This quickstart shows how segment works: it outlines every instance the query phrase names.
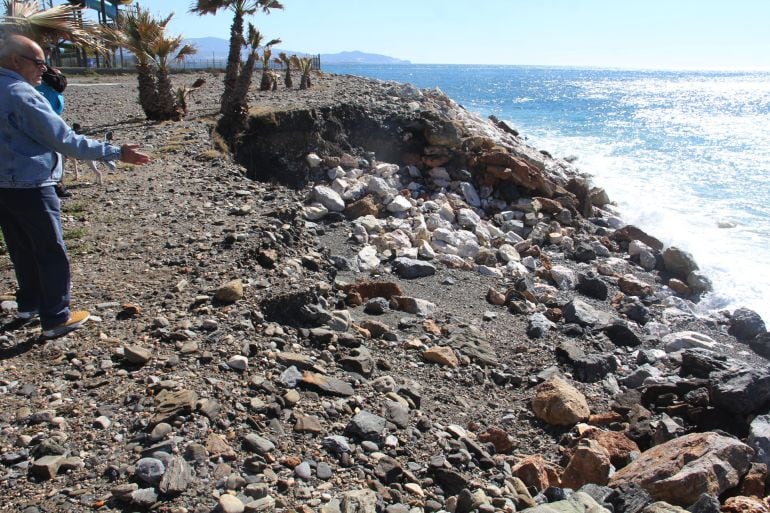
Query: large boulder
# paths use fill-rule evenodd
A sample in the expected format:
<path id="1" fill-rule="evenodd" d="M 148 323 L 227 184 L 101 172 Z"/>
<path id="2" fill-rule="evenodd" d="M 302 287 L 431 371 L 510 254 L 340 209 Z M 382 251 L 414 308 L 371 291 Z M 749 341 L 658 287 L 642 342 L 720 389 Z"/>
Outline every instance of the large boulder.
<path id="1" fill-rule="evenodd" d="M 674 246 L 672 246 L 663 251 L 663 258 L 665 270 L 674 276 L 686 282 L 690 273 L 699 269 L 691 254 Z"/>
<path id="2" fill-rule="evenodd" d="M 538 418 L 551 425 L 570 426 L 589 418 L 590 412 L 586 399 L 581 392 L 564 380 L 558 377 L 553 377 L 540 385 L 537 389 L 532 405 L 535 414 Z"/>
<path id="3" fill-rule="evenodd" d="M 719 495 L 725 491 L 736 486 L 748 471 L 754 451 L 747 445 L 736 439 L 711 432 L 686 435 L 654 447 L 645 452 L 629 465 L 616 473 L 610 478 L 609 485 L 613 487 L 636 483 L 642 486 L 654 499 L 685 507 L 695 503 L 702 493 Z"/>
<path id="4" fill-rule="evenodd" d="M 758 336 L 767 332 L 766 326 L 760 315 L 750 309 L 744 308 L 737 308 L 730 318 L 730 325 L 728 332 L 741 341 L 748 341 Z"/>

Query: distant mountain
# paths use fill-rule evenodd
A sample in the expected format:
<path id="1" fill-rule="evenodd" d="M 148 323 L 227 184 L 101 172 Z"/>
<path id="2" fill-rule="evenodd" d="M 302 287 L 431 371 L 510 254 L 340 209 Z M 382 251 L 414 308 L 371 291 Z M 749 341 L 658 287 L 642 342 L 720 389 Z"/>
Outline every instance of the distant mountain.
<path id="1" fill-rule="evenodd" d="M 321 54 L 321 63 L 336 64 L 348 63 L 365 64 L 409 64 L 411 61 L 398 59 L 383 55 L 366 53 L 358 51 L 347 51 L 331 54 Z M 185 43 L 190 43 L 195 45 L 197 49 L 197 54 L 191 59 L 226 59 L 229 52 L 229 41 L 225 39 L 212 37 L 186 39 Z M 273 55 L 277 57 L 279 53 L 284 52 L 288 55 L 293 55 L 304 56 L 311 55 L 305 52 L 294 51 L 278 48 L 273 48 Z M 244 59 L 248 51 L 244 50 L 243 53 Z"/>
<path id="2" fill-rule="evenodd" d="M 321 62 L 332 64 L 346 64 L 350 63 L 363 64 L 410 64 L 410 61 L 395 58 L 383 55 L 377 54 L 366 53 L 358 51 L 347 51 L 331 54 L 321 54 Z"/>

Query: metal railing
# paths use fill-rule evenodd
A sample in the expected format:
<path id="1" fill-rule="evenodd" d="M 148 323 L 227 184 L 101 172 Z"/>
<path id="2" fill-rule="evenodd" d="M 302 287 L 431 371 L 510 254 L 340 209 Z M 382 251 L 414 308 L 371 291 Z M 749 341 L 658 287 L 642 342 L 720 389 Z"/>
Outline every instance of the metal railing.
<path id="1" fill-rule="evenodd" d="M 225 70 L 227 63 L 227 58 L 215 57 L 209 58 L 201 58 L 199 57 L 187 58 L 181 61 L 172 61 L 169 67 L 173 70 L 188 70 L 211 69 Z M 135 65 L 135 60 L 133 56 L 125 56 L 123 60 L 123 66 L 121 66 L 121 58 L 108 60 L 107 66 L 102 58 L 99 62 L 99 70 L 106 71 L 112 69 L 132 69 Z M 58 67 L 67 68 L 83 67 L 75 56 L 64 56 L 60 57 Z M 320 53 L 312 57 L 313 62 L 312 65 L 313 70 L 321 70 L 321 62 Z M 85 68 L 96 70 L 96 60 L 88 57 Z M 270 69 L 279 70 L 283 69 L 283 66 L 274 62 L 270 62 Z M 261 63 L 257 63 L 255 69 L 260 70 L 262 69 Z"/>

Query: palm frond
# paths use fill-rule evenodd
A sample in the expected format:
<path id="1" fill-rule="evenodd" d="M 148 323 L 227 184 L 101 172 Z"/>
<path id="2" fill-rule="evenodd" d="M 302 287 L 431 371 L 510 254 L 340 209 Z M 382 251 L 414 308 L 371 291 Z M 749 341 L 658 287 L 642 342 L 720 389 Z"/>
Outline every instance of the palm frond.
<path id="1" fill-rule="evenodd" d="M 6 30 L 26 36 L 43 46 L 55 45 L 62 40 L 67 40 L 78 46 L 93 48 L 97 50 L 104 50 L 97 25 L 87 20 L 76 20 L 75 14 L 79 8 L 69 5 L 60 5 L 45 9 L 40 9 L 38 1 L 30 0 L 5 0 L 5 14 L 0 18 L 0 22 Z"/>

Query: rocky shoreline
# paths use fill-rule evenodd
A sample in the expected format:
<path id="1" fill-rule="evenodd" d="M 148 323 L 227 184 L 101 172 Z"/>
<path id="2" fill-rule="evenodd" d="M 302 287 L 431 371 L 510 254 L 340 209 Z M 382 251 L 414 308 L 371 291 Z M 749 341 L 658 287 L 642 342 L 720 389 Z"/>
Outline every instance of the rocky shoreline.
<path id="1" fill-rule="evenodd" d="M 249 130 L 240 141 L 224 141 L 215 134 L 221 76 L 210 75 L 183 122 L 155 124 L 142 120 L 133 77 L 72 78 L 64 116 L 95 136 L 112 129 L 118 142 L 138 141 L 153 153 L 154 163 L 144 168 L 122 167 L 101 186 L 82 180 L 69 183 L 75 197 L 64 200 L 64 226 L 73 261 L 73 301 L 96 315 L 85 328 L 61 340 L 40 341 L 40 326 L 15 324 L 13 296 L 4 298 L 0 356 L 0 484 L 3 511 L 299 511 L 387 513 L 523 511 L 552 512 L 765 511 L 770 419 L 769 335 L 759 316 L 748 310 L 698 319 L 689 305 L 709 286 L 690 256 L 617 219 L 602 189 L 592 188 L 571 164 L 526 145 L 511 126 L 470 114 L 440 92 L 350 77 L 320 75 L 309 91 L 254 92 Z M 4 290 L 12 294 L 12 268 L 3 255 Z M 228 143 L 235 159 L 221 152 Z"/>

